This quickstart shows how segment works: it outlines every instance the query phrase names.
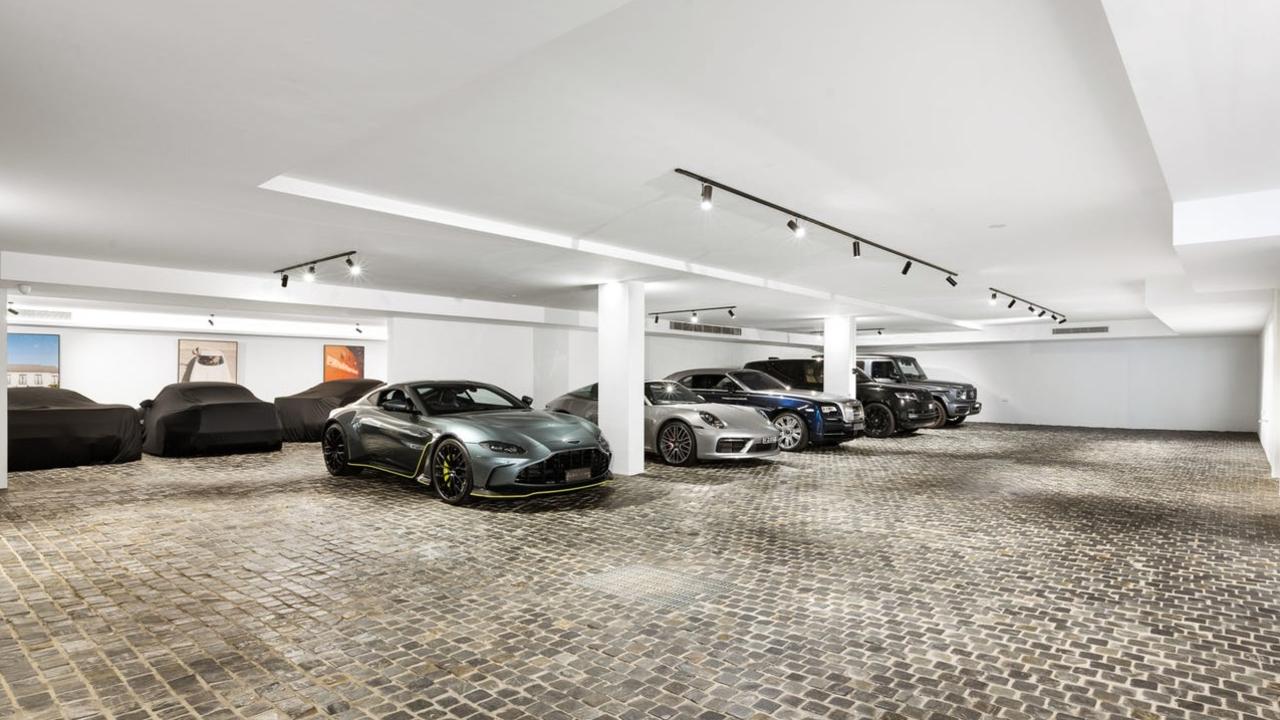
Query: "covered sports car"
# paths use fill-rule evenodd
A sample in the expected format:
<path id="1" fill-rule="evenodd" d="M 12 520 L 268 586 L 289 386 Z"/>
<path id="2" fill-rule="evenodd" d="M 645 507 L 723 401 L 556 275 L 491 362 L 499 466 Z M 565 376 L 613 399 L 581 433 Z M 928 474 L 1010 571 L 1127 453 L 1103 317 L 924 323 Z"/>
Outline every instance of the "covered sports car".
<path id="1" fill-rule="evenodd" d="M 275 405 L 285 442 L 319 442 L 326 422 L 332 410 L 356 401 L 373 389 L 383 384 L 382 381 L 369 379 L 344 379 L 323 382 L 296 394 L 275 398 Z"/>
<path id="2" fill-rule="evenodd" d="M 779 433 L 764 412 L 755 408 L 705 402 L 703 398 L 674 381 L 651 381 L 644 384 L 645 406 L 645 451 L 656 453 L 665 463 L 673 465 L 691 465 L 700 460 L 763 458 L 779 454 Z M 576 415 L 596 423 L 598 385 L 594 384 L 558 397 L 546 405 L 548 410 Z"/>
<path id="3" fill-rule="evenodd" d="M 173 456 L 258 452 L 280 450 L 283 438 L 274 405 L 256 398 L 248 389 L 236 384 L 217 382 L 174 383 L 165 387 L 154 399 L 142 402 L 145 431 L 144 451 L 152 455 Z"/>
<path id="4" fill-rule="evenodd" d="M 600 485 L 610 477 L 611 449 L 595 425 L 578 417 L 530 409 L 531 398 L 517 398 L 496 386 L 470 381 L 421 381 L 384 386 L 356 402 L 333 411 L 321 444 L 327 470 L 336 476 L 356 474 L 367 467 L 431 485 L 442 501 L 461 505 L 473 497 L 517 498 L 579 490 Z"/>
<path id="5" fill-rule="evenodd" d="M 33 470 L 84 465 L 122 463 L 136 461 L 141 457 L 142 428 L 138 411 L 130 406 L 99 404 L 76 392 L 57 388 L 10 388 L 8 392 L 9 416 L 9 469 L 13 471 Z"/>

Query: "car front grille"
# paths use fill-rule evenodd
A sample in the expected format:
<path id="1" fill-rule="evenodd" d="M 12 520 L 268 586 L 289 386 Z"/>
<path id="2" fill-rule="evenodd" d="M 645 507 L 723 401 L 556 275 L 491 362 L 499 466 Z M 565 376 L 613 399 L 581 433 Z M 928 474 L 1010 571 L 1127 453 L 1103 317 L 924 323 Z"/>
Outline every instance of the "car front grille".
<path id="1" fill-rule="evenodd" d="M 545 460 L 526 467 L 517 474 L 517 482 L 533 484 L 557 484 L 565 482 L 566 472 L 573 469 L 590 468 L 592 478 L 596 478 L 608 471 L 611 455 L 596 448 L 588 448 L 558 452 Z"/>
<path id="2" fill-rule="evenodd" d="M 768 452 L 773 450 L 777 442 L 769 438 L 757 440 L 753 445 L 751 438 L 722 438 L 717 441 L 716 452 L 720 454 L 734 454 L 743 453 L 747 448 L 748 444 L 751 444 L 749 452 Z"/>

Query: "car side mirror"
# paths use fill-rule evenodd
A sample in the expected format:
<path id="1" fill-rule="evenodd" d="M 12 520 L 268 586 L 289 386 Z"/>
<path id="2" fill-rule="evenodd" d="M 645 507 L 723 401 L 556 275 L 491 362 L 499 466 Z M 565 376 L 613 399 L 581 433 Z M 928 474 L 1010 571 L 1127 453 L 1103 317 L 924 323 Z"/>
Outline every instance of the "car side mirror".
<path id="1" fill-rule="evenodd" d="M 416 410 L 408 399 L 398 398 L 391 398 L 383 401 L 380 405 L 381 409 L 388 412 L 407 413 L 413 414 Z"/>
<path id="2" fill-rule="evenodd" d="M 532 407 L 534 400 L 532 397 L 525 395 L 520 398 L 521 402 L 528 407 Z"/>

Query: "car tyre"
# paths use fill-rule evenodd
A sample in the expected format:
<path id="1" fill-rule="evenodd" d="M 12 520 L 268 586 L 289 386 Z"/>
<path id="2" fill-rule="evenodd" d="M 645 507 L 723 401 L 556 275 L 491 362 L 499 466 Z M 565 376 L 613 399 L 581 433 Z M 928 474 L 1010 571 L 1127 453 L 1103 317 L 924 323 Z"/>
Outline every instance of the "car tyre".
<path id="1" fill-rule="evenodd" d="M 432 485 L 440 499 L 451 505 L 462 505 L 470 502 L 473 485 L 472 463 L 464 444 L 455 438 L 446 438 L 437 445 L 433 453 L 431 467 L 431 475 Z"/>
<path id="2" fill-rule="evenodd" d="M 931 425 L 927 426 L 934 429 L 942 428 L 947 422 L 946 406 L 939 400 L 935 399 L 933 401 L 933 405 L 938 414 L 937 418 Z"/>
<path id="3" fill-rule="evenodd" d="M 896 422 L 893 412 L 888 406 L 878 403 L 866 405 L 865 412 L 865 431 L 868 436 L 875 438 L 888 438 L 897 432 Z"/>
<path id="4" fill-rule="evenodd" d="M 773 421 L 774 426 L 779 430 L 779 446 L 781 450 L 788 452 L 798 452 L 807 448 L 810 441 L 808 428 L 803 418 L 794 412 L 783 412 L 775 417 Z"/>
<path id="5" fill-rule="evenodd" d="M 340 425 L 335 423 L 326 428 L 321 441 L 322 452 L 326 468 L 330 475 L 337 477 L 344 476 L 352 476 L 360 474 L 361 469 L 350 465 L 350 453 L 344 430 Z"/>
<path id="6" fill-rule="evenodd" d="M 677 420 L 672 420 L 662 426 L 659 430 L 656 443 L 658 454 L 664 463 L 675 466 L 691 466 L 697 462 L 697 441 L 692 429 L 687 423 Z"/>

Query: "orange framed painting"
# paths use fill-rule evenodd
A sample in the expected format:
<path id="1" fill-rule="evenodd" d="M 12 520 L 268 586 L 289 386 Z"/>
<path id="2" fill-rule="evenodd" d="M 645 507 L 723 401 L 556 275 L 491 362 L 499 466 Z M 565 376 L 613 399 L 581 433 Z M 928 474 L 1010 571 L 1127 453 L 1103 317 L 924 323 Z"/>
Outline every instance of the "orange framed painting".
<path id="1" fill-rule="evenodd" d="M 365 347 L 361 346 L 347 345 L 324 345 L 323 381 L 349 379 L 363 379 L 364 375 Z"/>

